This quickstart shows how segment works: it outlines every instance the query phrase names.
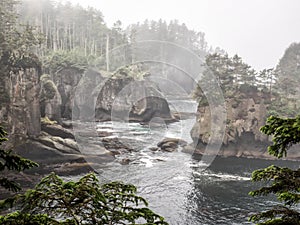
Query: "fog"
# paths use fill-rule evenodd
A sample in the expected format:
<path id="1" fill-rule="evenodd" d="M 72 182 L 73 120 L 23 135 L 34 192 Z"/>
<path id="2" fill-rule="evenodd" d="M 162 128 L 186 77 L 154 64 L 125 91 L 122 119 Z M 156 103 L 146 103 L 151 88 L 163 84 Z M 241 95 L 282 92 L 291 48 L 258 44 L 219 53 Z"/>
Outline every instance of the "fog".
<path id="1" fill-rule="evenodd" d="M 178 19 L 180 23 L 184 23 L 191 29 L 205 32 L 208 43 L 214 47 L 218 46 L 225 50 L 231 55 L 237 53 L 249 64 L 256 69 L 270 68 L 275 66 L 287 47 L 293 42 L 300 41 L 300 29 L 298 29 L 300 22 L 300 2 L 297 0 L 248 0 L 244 1 L 236 0 L 193 0 L 179 1 L 163 0 L 165 1 L 154 0 L 150 1 L 142 0 L 137 1 L 133 0 L 120 1 L 114 0 L 71 0 L 72 3 L 78 3 L 84 6 L 92 6 L 101 10 L 108 25 L 112 25 L 116 20 L 121 20 L 124 27 L 132 23 L 141 22 L 147 19 L 152 19 L 157 20 L 160 18 L 169 21 L 173 19 Z"/>

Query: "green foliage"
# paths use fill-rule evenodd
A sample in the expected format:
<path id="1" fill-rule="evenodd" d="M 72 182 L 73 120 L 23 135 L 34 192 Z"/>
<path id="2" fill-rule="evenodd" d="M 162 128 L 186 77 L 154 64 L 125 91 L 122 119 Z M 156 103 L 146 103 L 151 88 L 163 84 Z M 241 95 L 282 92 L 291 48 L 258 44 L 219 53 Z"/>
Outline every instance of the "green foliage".
<path id="1" fill-rule="evenodd" d="M 24 224 L 28 221 L 37 221 L 33 224 L 70 224 L 74 225 L 87 224 L 167 224 L 162 217 L 156 214 L 147 208 L 148 205 L 145 199 L 136 195 L 136 188 L 132 185 L 119 182 L 113 182 L 101 185 L 95 175 L 91 173 L 84 176 L 77 182 L 71 181 L 66 182 L 56 175 L 52 173 L 41 180 L 34 189 L 26 191 L 26 193 L 21 195 L 17 195 L 1 202 L 0 206 L 15 206 L 19 211 L 12 213 L 0 217 L 0 224 L 12 224 L 8 221 L 13 219 L 13 224 Z M 141 204 L 147 207 L 140 207 Z"/>
<path id="2" fill-rule="evenodd" d="M 86 56 L 85 56 L 78 50 L 67 51 L 63 50 L 57 50 L 59 51 L 54 51 L 45 57 L 44 62 L 44 68 L 45 70 L 50 72 L 50 73 L 54 74 L 64 69 L 72 68 L 77 70 L 83 72 L 87 69 L 88 65 L 88 61 Z"/>
<path id="3" fill-rule="evenodd" d="M 292 43 L 286 50 L 283 56 L 280 60 L 276 68 L 276 72 L 278 77 L 278 81 L 276 85 L 277 90 L 282 93 L 287 97 L 291 95 L 293 98 L 297 98 L 298 94 L 299 94 L 300 70 L 299 64 L 300 50 L 300 43 Z"/>
<path id="4" fill-rule="evenodd" d="M 281 117 L 295 117 L 298 113 L 299 111 L 295 108 L 290 106 L 288 103 L 284 102 L 280 96 L 276 96 L 276 100 L 272 100 L 272 104 L 271 104 L 267 107 L 268 109 L 267 115 L 268 117 L 272 116 Z"/>
<path id="5" fill-rule="evenodd" d="M 267 185 L 257 190 L 252 191 L 248 194 L 252 196 L 257 196 L 275 194 L 278 200 L 284 203 L 284 205 L 278 205 L 267 211 L 255 214 L 250 217 L 249 220 L 255 222 L 259 222 L 260 225 L 300 225 L 300 212 L 297 211 L 297 206 L 300 201 L 300 168 L 296 170 L 293 170 L 289 168 L 283 168 L 272 165 L 264 169 L 257 170 L 252 173 L 252 181 L 259 182 L 265 182 Z M 289 147 L 300 142 L 300 117 L 288 119 L 284 119 L 274 116 L 270 116 L 267 121 L 266 125 L 261 128 L 262 132 L 268 135 L 273 135 L 273 144 L 268 147 L 269 154 L 280 158 L 287 155 Z"/>
<path id="6" fill-rule="evenodd" d="M 8 76 L 9 72 L 13 71 L 17 71 L 21 69 L 32 68 L 40 68 L 40 62 L 38 58 L 33 54 L 32 49 L 35 46 L 41 43 L 41 39 L 37 32 L 29 25 L 24 26 L 20 26 L 17 21 L 16 15 L 17 15 L 15 8 L 18 1 L 10 0 L 2 0 L 0 3 L 0 13 L 1 17 L 0 28 L 0 72 L 2 76 Z"/>
<path id="7" fill-rule="evenodd" d="M 0 3 L 0 68 L 0 76 L 1 80 L 0 85 L 0 107 L 7 106 L 10 100 L 9 90 L 7 90 L 5 79 L 9 77 L 10 72 L 17 72 L 24 69 L 29 68 L 35 68 L 39 70 L 41 66 L 40 61 L 32 51 L 34 47 L 40 43 L 41 41 L 40 37 L 34 29 L 30 25 L 22 26 L 18 24 L 16 15 L 17 15 L 15 8 L 18 1 L 12 0 L 1 0 Z"/>
<path id="8" fill-rule="evenodd" d="M 225 99 L 232 98 L 237 99 L 242 96 L 241 93 L 247 93 L 248 91 L 255 92 L 259 92 L 255 86 L 256 82 L 256 73 L 250 66 L 243 62 L 241 58 L 237 55 L 230 57 L 226 54 L 215 53 L 207 55 L 205 62 L 205 69 L 200 80 L 198 82 L 196 89 L 193 94 L 195 98 L 204 101 L 203 97 L 204 93 L 202 92 L 201 87 L 206 87 L 210 92 L 209 94 L 213 96 L 215 93 L 213 89 L 217 86 L 219 86 L 223 92 Z"/>
<path id="9" fill-rule="evenodd" d="M 1 148 L 0 147 L 0 167 L 0 171 L 7 171 L 5 170 L 14 171 L 18 171 L 18 172 L 38 166 L 38 165 L 30 160 L 23 158 L 16 154 L 15 154 L 10 150 L 8 151 Z M 0 177 L 0 186 L 1 186 L 11 191 L 18 191 L 21 189 L 19 184 L 12 180 L 6 177 L 1 174 Z M 2 143 L 8 140 L 5 136 L 7 135 L 7 134 L 1 126 L 0 128 L 0 146 L 1 147 Z"/>
<path id="10" fill-rule="evenodd" d="M 118 68 L 112 75 L 112 76 L 117 78 L 121 77 L 122 78 L 127 77 L 131 77 L 135 79 L 136 80 L 141 80 L 145 77 L 149 75 L 149 71 L 148 71 L 144 68 L 143 64 L 139 63 L 141 64 L 136 64 L 128 65 L 124 67 Z"/>
<path id="11" fill-rule="evenodd" d="M 17 211 L 4 216 L 0 217 L 0 224 L 7 225 L 71 225 L 75 224 L 70 221 L 63 222 L 59 222 L 48 217 L 48 215 L 44 214 L 33 215 L 22 213 L 21 213 L 18 211 Z"/>
<path id="12" fill-rule="evenodd" d="M 274 84 L 273 90 L 279 93 L 275 100 L 278 107 L 274 108 L 278 115 L 294 117 L 299 113 L 299 107 L 300 103 L 299 99 L 300 71 L 299 63 L 300 51 L 300 43 L 293 43 L 286 49 L 284 54 L 280 60 L 274 71 L 275 76 L 277 81 Z"/>
<path id="13" fill-rule="evenodd" d="M 294 118 L 287 118 L 285 119 L 274 116 L 270 116 L 267 120 L 267 121 L 266 125 L 261 128 L 262 132 L 268 135 L 273 135 L 273 144 L 270 146 L 268 148 L 269 153 L 274 156 L 280 158 L 284 156 L 286 156 L 288 148 L 294 144 L 296 144 L 300 142 L 300 116 L 298 116 Z"/>

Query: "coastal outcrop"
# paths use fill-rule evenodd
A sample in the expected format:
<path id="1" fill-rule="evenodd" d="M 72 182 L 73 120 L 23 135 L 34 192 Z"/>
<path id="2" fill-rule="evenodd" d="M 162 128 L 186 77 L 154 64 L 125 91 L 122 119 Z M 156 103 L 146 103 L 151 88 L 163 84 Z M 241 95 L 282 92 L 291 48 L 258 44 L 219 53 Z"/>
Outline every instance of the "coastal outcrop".
<path id="1" fill-rule="evenodd" d="M 268 144 L 268 137 L 260 132 L 259 129 L 265 123 L 267 112 L 267 106 L 265 103 L 263 96 L 257 96 L 253 97 L 231 98 L 226 100 L 225 105 L 227 114 L 226 125 L 220 151 L 218 153 L 219 155 L 227 157 L 231 156 L 244 157 L 258 157 L 267 156 L 266 147 Z M 218 119 L 216 118 L 211 118 L 211 108 L 207 105 L 201 105 L 201 102 L 198 107 L 198 114 L 196 121 L 190 133 L 193 140 L 193 148 L 187 148 L 195 154 L 211 154 L 206 151 L 206 147 L 210 140 L 211 134 L 216 131 L 211 130 L 211 123 L 212 119 Z"/>
<path id="2" fill-rule="evenodd" d="M 168 103 L 165 99 L 155 83 L 146 79 L 144 80 L 136 80 L 131 77 L 116 78 L 112 77 L 105 81 L 105 83 L 96 91 L 97 97 L 95 115 L 96 120 L 117 120 L 119 119 L 127 121 L 142 122 L 149 122 L 152 118 L 157 117 L 161 118 L 167 122 L 173 122 L 177 120 L 172 115 Z"/>
<path id="3" fill-rule="evenodd" d="M 264 96 L 262 92 L 258 92 L 254 95 L 242 96 L 238 99 L 234 98 L 227 99 L 225 104 L 227 113 L 226 126 L 220 150 L 218 151 L 218 155 L 226 157 L 232 157 L 261 158 L 272 159 L 272 156 L 269 155 L 267 151 L 267 146 L 271 144 L 271 138 L 260 132 L 260 128 L 265 124 L 267 118 L 269 102 L 269 97 Z M 199 103 L 198 110 L 198 115 L 195 123 L 190 133 L 193 140 L 193 143 L 184 150 L 197 155 L 210 154 L 206 149 L 213 131 L 211 128 L 211 120 L 212 122 L 210 107 L 206 105 L 204 106 Z M 287 159 L 300 159 L 300 155 L 293 152 L 292 150 Z"/>
<path id="4" fill-rule="evenodd" d="M 33 68 L 27 68 L 14 71 L 10 72 L 8 76 L 4 76 L 1 81 L 2 91 L 5 90 L 5 93 L 3 93 L 2 98 L 5 97 L 5 99 L 2 99 L 0 106 L 0 118 L 3 124 L 2 124 L 7 130 L 10 135 L 9 139 L 12 141 L 9 143 L 17 142 L 21 142 L 28 137 L 34 137 L 39 135 L 41 130 L 40 120 L 41 116 L 40 111 L 40 88 L 39 79 L 40 73 L 39 68 Z"/>
<path id="5" fill-rule="evenodd" d="M 0 117 L 3 125 L 10 134 L 8 148 L 12 148 L 19 154 L 40 163 L 40 171 L 51 168 L 63 171 L 64 166 L 68 172 L 88 170 L 93 169 L 84 161 L 87 157 L 89 162 L 113 161 L 116 155 L 133 150 L 121 144 L 117 139 L 104 139 L 100 144 L 96 141 L 87 142 L 83 145 L 76 140 L 71 121 L 66 123 L 66 119 L 81 119 L 86 117 L 88 121 L 93 120 L 99 120 L 126 119 L 126 121 L 147 122 L 156 117 L 163 118 L 167 123 L 177 121 L 172 115 L 168 104 L 156 84 L 141 77 L 133 77 L 134 71 L 122 70 L 122 74 L 115 74 L 101 73 L 91 69 L 84 72 L 73 68 L 65 68 L 53 74 L 41 74 L 40 68 L 33 68 L 20 69 L 10 73 L 1 85 L 3 91 L 7 99 L 3 100 L 0 106 Z M 99 137 L 106 134 L 95 134 Z M 86 109 L 80 112 L 82 108 Z"/>
<path id="6" fill-rule="evenodd" d="M 68 119 L 77 119 L 85 121 L 103 121 L 119 119 L 128 121 L 141 122 L 149 122 L 152 118 L 157 117 L 164 119 L 166 123 L 176 121 L 175 117 L 171 114 L 168 102 L 165 99 L 157 84 L 143 76 L 138 66 L 134 66 L 119 69 L 113 74 L 103 71 L 99 72 L 90 68 L 83 73 L 74 69 L 65 69 L 60 71 L 54 75 L 52 80 L 46 80 L 44 74 L 42 81 L 47 81 L 47 85 L 53 89 L 47 96 L 52 95 L 45 103 L 48 110 L 44 114 L 50 118 L 60 122 L 61 118 Z M 42 85 L 43 93 L 49 93 L 47 86 Z M 60 114 L 60 119 L 57 115 Z"/>

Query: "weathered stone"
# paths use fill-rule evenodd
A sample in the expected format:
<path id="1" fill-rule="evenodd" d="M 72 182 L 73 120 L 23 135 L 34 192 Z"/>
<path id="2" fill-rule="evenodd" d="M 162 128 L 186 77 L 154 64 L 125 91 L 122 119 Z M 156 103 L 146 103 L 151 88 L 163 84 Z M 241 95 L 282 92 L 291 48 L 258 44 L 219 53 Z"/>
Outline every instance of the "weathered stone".
<path id="1" fill-rule="evenodd" d="M 56 86 L 52 80 L 50 75 L 46 74 L 45 74 L 41 76 L 41 94 L 40 98 L 41 100 L 40 106 L 41 104 L 41 116 L 49 118 L 51 120 L 61 122 L 61 105 L 62 103 L 61 96 Z"/>
<path id="2" fill-rule="evenodd" d="M 123 165 L 128 165 L 131 161 L 131 160 L 127 158 L 124 158 L 119 162 Z"/>
<path id="3" fill-rule="evenodd" d="M 80 151 L 77 149 L 71 148 L 70 146 L 66 145 L 66 143 L 61 138 L 57 137 L 49 137 L 45 136 L 43 137 L 39 137 L 38 141 L 47 146 L 51 148 L 57 149 L 58 150 L 63 153 L 68 154 L 76 154 Z M 62 140 L 59 140 L 60 139 Z"/>
<path id="4" fill-rule="evenodd" d="M 133 148 L 130 147 L 125 144 L 117 138 L 103 138 L 102 141 L 103 146 L 107 149 L 111 151 L 112 150 L 117 150 L 122 153 L 123 152 L 129 152 L 133 151 Z"/>
<path id="5" fill-rule="evenodd" d="M 177 121 L 171 114 L 168 103 L 163 97 L 162 93 L 158 89 L 158 88 L 152 81 L 146 80 L 139 81 L 135 80 L 131 77 L 126 77 L 122 78 L 112 78 L 108 79 L 96 89 L 95 88 L 94 94 L 97 98 L 96 105 L 95 118 L 102 121 L 119 119 L 127 121 L 140 122 L 149 122 L 153 117 L 158 117 L 168 122 L 172 122 Z"/>
<path id="6" fill-rule="evenodd" d="M 163 147 L 162 150 L 163 151 L 169 152 L 173 152 L 177 150 L 177 148 L 171 147 Z"/>
<path id="7" fill-rule="evenodd" d="M 69 129 L 73 127 L 72 121 L 68 120 L 63 120 L 61 123 L 61 125 L 65 128 Z"/>
<path id="8" fill-rule="evenodd" d="M 228 157 L 232 156 L 254 158 L 272 158 L 267 151 L 267 146 L 271 144 L 269 137 L 261 132 L 260 133 L 260 128 L 265 124 L 267 116 L 267 109 L 268 105 L 264 101 L 264 96 L 261 96 L 261 93 L 256 93 L 252 92 L 248 95 L 243 96 L 242 99 L 227 99 L 226 103 L 227 117 L 225 133 L 220 150 L 219 150 L 218 155 Z M 191 136 L 194 142 L 190 146 L 185 148 L 183 151 L 201 155 L 204 154 L 208 155 L 211 154 L 215 154 L 215 151 L 211 153 L 206 151 L 206 147 L 210 140 L 212 132 L 220 132 L 211 130 L 211 119 L 215 120 L 219 118 L 211 118 L 210 106 L 199 106 L 197 119 L 191 131 Z M 299 156 L 289 154 L 288 158 L 291 159 L 300 158 Z"/>
<path id="9" fill-rule="evenodd" d="M 160 149 L 157 147 L 150 147 L 149 150 L 154 151 L 158 151 Z"/>
<path id="10" fill-rule="evenodd" d="M 48 146 L 38 140 L 36 140 L 28 139 L 25 144 L 18 146 L 16 146 L 16 152 L 25 157 L 38 162 L 45 162 L 49 163 L 47 164 L 64 162 L 72 160 L 79 157 L 78 156 L 77 154 L 64 154 L 59 150 L 55 148 L 51 147 Z"/>
<path id="11" fill-rule="evenodd" d="M 187 145 L 187 142 L 181 139 L 177 138 L 165 138 L 156 145 L 163 151 L 172 152 L 177 150 L 179 146 L 183 147 Z"/>
<path id="12" fill-rule="evenodd" d="M 54 82 L 56 85 L 61 96 L 62 102 L 61 112 L 63 118 L 72 119 L 79 119 L 84 120 L 84 118 L 88 120 L 94 119 L 94 113 L 95 109 L 94 104 L 94 98 L 92 95 L 93 90 L 95 89 L 97 85 L 101 83 L 103 79 L 104 79 L 100 73 L 94 70 L 89 69 L 85 72 L 72 68 L 66 68 L 58 72 L 54 77 Z"/>
<path id="13" fill-rule="evenodd" d="M 75 138 L 72 132 L 62 127 L 61 125 L 55 124 L 49 125 L 51 124 L 42 124 L 42 130 L 46 132 L 51 135 L 56 136 L 63 138 L 66 138 L 75 139 Z"/>
<path id="14" fill-rule="evenodd" d="M 5 77 L 4 80 L 5 86 L 6 86 L 9 98 L 9 103 L 3 107 L 5 107 L 7 111 L 5 120 L 6 120 L 8 125 L 7 128 L 9 133 L 11 137 L 11 141 L 14 142 L 14 138 L 23 137 L 34 137 L 39 135 L 41 129 L 40 124 L 40 115 L 39 94 L 40 90 L 39 79 L 40 74 L 38 68 L 30 68 L 21 70 L 17 72 L 11 72 L 9 77 Z M 1 111 L 4 112 L 3 108 Z M 5 118 L 0 118 L 1 120 Z"/>

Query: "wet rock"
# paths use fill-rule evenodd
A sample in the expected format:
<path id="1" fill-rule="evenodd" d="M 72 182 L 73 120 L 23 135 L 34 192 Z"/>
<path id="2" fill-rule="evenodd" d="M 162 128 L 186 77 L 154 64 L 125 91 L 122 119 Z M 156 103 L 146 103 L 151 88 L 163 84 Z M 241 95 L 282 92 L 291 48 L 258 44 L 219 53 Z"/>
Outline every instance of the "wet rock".
<path id="1" fill-rule="evenodd" d="M 168 147 L 162 146 L 161 150 L 164 151 L 169 152 L 173 152 L 177 150 L 177 147 Z"/>
<path id="2" fill-rule="evenodd" d="M 62 127 L 69 129 L 73 127 L 72 121 L 68 120 L 63 120 L 61 123 Z"/>
<path id="3" fill-rule="evenodd" d="M 123 158 L 120 162 L 120 164 L 125 165 L 127 165 L 132 161 L 128 158 Z"/>
<path id="4" fill-rule="evenodd" d="M 175 118 L 178 120 L 184 120 L 188 119 L 193 118 L 197 115 L 197 113 L 185 112 L 172 112 L 172 114 L 174 117 Z"/>
<path id="5" fill-rule="evenodd" d="M 179 146 L 182 147 L 183 147 L 187 145 L 187 142 L 181 139 L 175 138 L 165 138 L 156 145 L 163 151 L 172 152 L 177 150 Z"/>
<path id="6" fill-rule="evenodd" d="M 165 162 L 166 160 L 158 158 L 154 159 L 159 162 Z"/>
<path id="7" fill-rule="evenodd" d="M 130 152 L 134 150 L 134 149 L 128 146 L 121 141 L 117 138 L 103 138 L 102 141 L 103 146 L 107 149 L 111 151 L 112 150 L 117 150 L 122 153 L 125 152 Z"/>
<path id="8" fill-rule="evenodd" d="M 75 139 L 74 135 L 73 134 L 70 130 L 64 128 L 60 125 L 56 124 L 42 124 L 42 131 L 43 131 L 53 136 L 57 136 L 62 138 L 66 138 Z"/>
<path id="9" fill-rule="evenodd" d="M 80 145 L 80 150 L 82 154 L 87 155 L 113 155 L 109 150 L 104 147 L 103 147 L 101 143 L 93 143 L 85 142 Z"/>
<path id="10" fill-rule="evenodd" d="M 63 153 L 70 154 L 75 154 L 79 153 L 79 150 L 76 142 L 72 139 L 63 139 L 60 137 L 44 136 L 45 135 L 41 136 L 36 140 L 48 147 L 56 149 Z"/>
<path id="11" fill-rule="evenodd" d="M 160 149 L 157 147 L 150 147 L 149 150 L 154 151 L 158 151 Z"/>
<path id="12" fill-rule="evenodd" d="M 43 138 L 43 140 L 33 139 L 29 139 L 23 144 L 15 148 L 16 152 L 22 156 L 30 159 L 35 161 L 39 163 L 53 164 L 54 163 L 67 162 L 71 160 L 73 160 L 79 157 L 80 157 L 78 153 L 74 154 L 64 154 L 61 150 L 54 147 L 57 143 L 52 142 L 50 138 L 46 139 L 47 138 Z M 75 151 L 72 149 L 68 148 L 68 152 L 69 151 L 74 153 Z"/>
<path id="13" fill-rule="evenodd" d="M 102 131 L 97 131 L 98 136 L 101 137 L 107 137 L 112 135 L 113 133 L 114 132 Z"/>
<path id="14" fill-rule="evenodd" d="M 110 152 L 114 155 L 120 155 L 122 153 L 120 151 L 116 150 L 110 150 Z"/>
<path id="15" fill-rule="evenodd" d="M 187 145 L 187 142 L 181 139 L 177 138 L 165 138 L 156 145 L 159 147 L 161 147 L 166 144 L 175 144 L 180 146 L 183 147 Z"/>

